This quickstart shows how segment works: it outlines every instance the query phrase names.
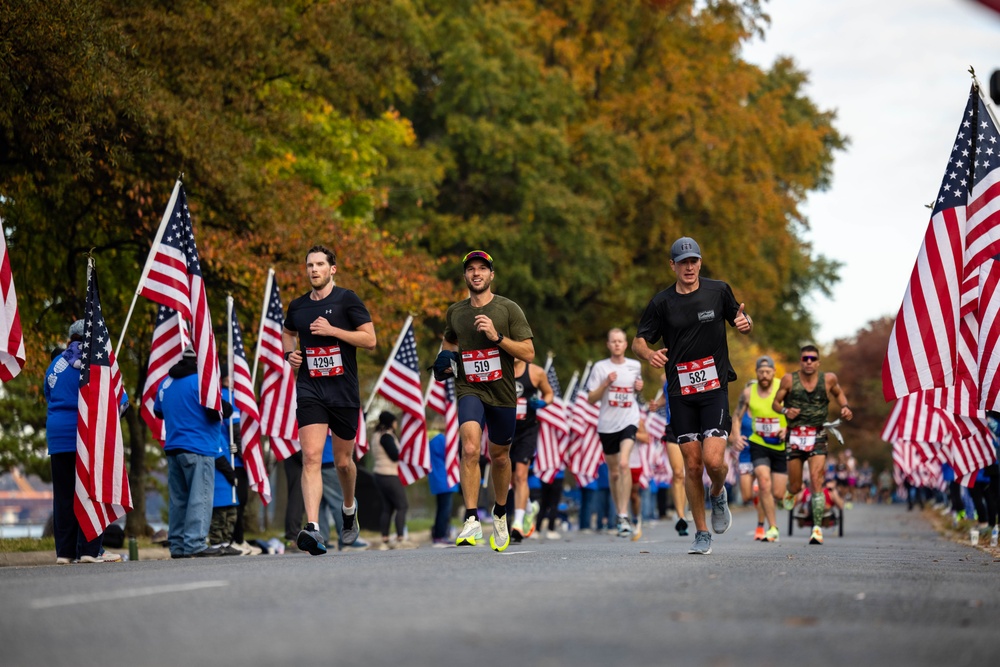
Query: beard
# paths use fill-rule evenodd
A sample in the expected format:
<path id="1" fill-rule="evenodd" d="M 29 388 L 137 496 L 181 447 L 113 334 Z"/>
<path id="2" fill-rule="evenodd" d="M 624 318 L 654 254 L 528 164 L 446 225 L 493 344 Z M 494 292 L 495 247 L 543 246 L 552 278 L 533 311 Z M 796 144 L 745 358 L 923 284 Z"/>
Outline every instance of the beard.
<path id="1" fill-rule="evenodd" d="M 758 383 L 759 387 L 760 387 L 766 391 L 771 387 L 774 379 L 758 379 Z"/>
<path id="2" fill-rule="evenodd" d="M 310 284 L 314 290 L 321 290 L 330 284 L 333 280 L 333 276 L 329 274 L 329 276 L 317 278 L 316 279 L 310 278 Z"/>
<path id="3" fill-rule="evenodd" d="M 480 294 L 486 291 L 490 288 L 491 283 L 491 279 L 488 277 L 484 279 L 482 285 L 478 288 L 473 286 L 473 284 L 467 276 L 465 280 L 468 290 L 473 294 Z"/>

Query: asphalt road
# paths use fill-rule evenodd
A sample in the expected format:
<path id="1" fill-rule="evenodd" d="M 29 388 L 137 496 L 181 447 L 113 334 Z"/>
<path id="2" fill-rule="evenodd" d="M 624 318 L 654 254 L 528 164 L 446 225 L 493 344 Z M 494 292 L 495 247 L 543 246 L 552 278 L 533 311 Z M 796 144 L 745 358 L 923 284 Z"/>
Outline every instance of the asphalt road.
<path id="1" fill-rule="evenodd" d="M 848 513 L 843 539 L 829 531 L 824 546 L 808 546 L 806 530 L 784 536 L 777 544 L 752 541 L 753 515 L 739 511 L 729 532 L 715 539 L 712 556 L 686 555 L 691 538 L 677 536 L 670 525 L 646 526 L 643 540 L 634 543 L 608 535 L 577 535 L 559 542 L 530 540 L 499 555 L 487 547 L 355 552 L 311 558 L 307 554 L 113 564 L 0 568 L 0 636 L 3 665 L 403 665 L 411 667 L 459 663 L 483 665 L 837 665 L 970 665 L 993 659 L 1000 644 L 996 630 L 1000 609 L 1000 565 L 990 553 L 945 540 L 932 529 L 927 517 L 898 506 L 859 506 Z"/>

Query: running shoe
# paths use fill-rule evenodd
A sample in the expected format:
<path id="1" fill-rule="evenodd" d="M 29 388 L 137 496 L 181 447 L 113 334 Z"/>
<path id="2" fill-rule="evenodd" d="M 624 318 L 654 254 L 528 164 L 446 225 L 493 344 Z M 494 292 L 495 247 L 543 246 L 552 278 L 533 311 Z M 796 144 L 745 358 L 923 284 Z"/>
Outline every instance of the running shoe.
<path id="1" fill-rule="evenodd" d="M 763 526 L 759 524 L 756 528 L 754 535 L 754 541 L 765 541 L 765 530 Z"/>
<path id="2" fill-rule="evenodd" d="M 402 540 L 397 540 L 392 544 L 391 548 L 398 550 L 406 550 L 419 548 L 418 544 L 408 539 L 404 539 Z"/>
<path id="3" fill-rule="evenodd" d="M 632 532 L 632 528 L 627 517 L 618 517 L 617 524 L 617 536 L 625 538 L 630 536 Z"/>
<path id="4" fill-rule="evenodd" d="M 323 555 L 327 553 L 327 549 L 321 538 L 321 536 L 318 530 L 308 530 L 308 525 L 307 528 L 300 531 L 296 538 L 296 545 L 301 551 L 305 551 L 314 556 Z"/>
<path id="5" fill-rule="evenodd" d="M 784 510 L 791 510 L 794 508 L 795 500 L 795 496 L 787 491 L 786 491 L 782 502 Z"/>
<path id="6" fill-rule="evenodd" d="M 498 552 L 504 551 L 509 545 L 511 541 L 507 526 L 507 515 L 499 516 L 493 514 L 493 532 L 490 538 L 490 544 L 493 549 Z"/>
<path id="7" fill-rule="evenodd" d="M 708 531 L 696 531 L 694 543 L 688 552 L 689 554 L 702 555 L 709 555 L 712 551 L 711 547 L 712 537 Z"/>
<path id="8" fill-rule="evenodd" d="M 195 558 L 210 557 L 219 557 L 223 555 L 220 548 L 216 546 L 208 546 L 208 547 L 198 552 L 192 554 L 189 556 Z"/>
<path id="9" fill-rule="evenodd" d="M 530 501 L 528 504 L 523 521 L 526 529 L 523 535 L 526 538 L 530 538 L 536 530 L 535 521 L 541 505 L 536 501 Z"/>
<path id="10" fill-rule="evenodd" d="M 72 564 L 73 559 L 66 557 L 57 557 L 56 562 L 57 565 L 65 565 Z"/>
<path id="11" fill-rule="evenodd" d="M 732 523 L 732 516 L 728 504 L 728 495 L 725 486 L 719 496 L 710 496 L 712 511 L 712 529 L 717 534 L 723 534 L 728 530 Z"/>
<path id="12" fill-rule="evenodd" d="M 341 510 L 343 521 L 343 529 L 341 533 L 341 542 L 346 546 L 353 545 L 359 536 L 358 502 L 355 498 L 355 510 L 354 514 L 349 516 Z"/>
<path id="13" fill-rule="evenodd" d="M 675 528 L 679 536 L 688 536 L 688 525 L 687 521 L 683 518 L 679 518 L 675 525 Z"/>
<path id="14" fill-rule="evenodd" d="M 631 541 L 635 542 L 642 538 L 642 528 L 641 519 L 637 519 L 633 530 L 631 536 Z"/>
<path id="15" fill-rule="evenodd" d="M 545 534 L 545 538 L 551 540 L 561 540 L 562 537 L 560 533 L 554 530 L 548 530 Z"/>
<path id="16" fill-rule="evenodd" d="M 771 525 L 765 534 L 764 540 L 768 542 L 779 542 L 779 529 L 775 526 Z"/>
<path id="17" fill-rule="evenodd" d="M 475 546 L 478 540 L 483 540 L 483 534 L 480 521 L 475 517 L 468 517 L 465 522 L 463 528 L 456 538 L 456 546 Z"/>
<path id="18" fill-rule="evenodd" d="M 95 557 L 87 555 L 82 556 L 79 560 L 80 563 L 99 563 L 122 562 L 122 557 L 120 554 L 109 552 L 104 552 Z"/>
<path id="19" fill-rule="evenodd" d="M 814 526 L 811 534 L 809 544 L 812 545 L 823 545 L 823 534 L 822 529 L 818 526 Z"/>
<path id="20" fill-rule="evenodd" d="M 514 525 L 510 530 L 511 541 L 516 544 L 520 544 L 523 540 L 525 536 L 523 532 L 522 526 Z"/>

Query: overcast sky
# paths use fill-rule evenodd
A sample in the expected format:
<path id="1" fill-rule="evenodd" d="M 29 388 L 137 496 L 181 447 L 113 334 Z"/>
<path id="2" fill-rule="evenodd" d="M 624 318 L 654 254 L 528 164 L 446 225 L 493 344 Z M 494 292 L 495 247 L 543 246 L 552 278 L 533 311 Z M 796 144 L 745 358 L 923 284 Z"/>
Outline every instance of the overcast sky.
<path id="1" fill-rule="evenodd" d="M 896 314 L 930 217 L 928 205 L 937 195 L 972 83 L 967 70 L 971 65 L 988 92 L 990 74 L 1000 67 L 1000 16 L 969 0 L 771 0 L 764 5 L 772 21 L 764 40 L 754 40 L 743 52 L 747 60 L 769 68 L 777 55 L 790 55 L 809 76 L 808 94 L 821 108 L 837 110 L 836 128 L 851 139 L 847 150 L 836 155 L 832 189 L 811 195 L 804 209 L 812 226 L 807 238 L 818 252 L 844 263 L 832 300 L 819 297 L 814 301 L 819 343 L 830 343 L 836 338 L 851 336 L 873 318 Z"/>

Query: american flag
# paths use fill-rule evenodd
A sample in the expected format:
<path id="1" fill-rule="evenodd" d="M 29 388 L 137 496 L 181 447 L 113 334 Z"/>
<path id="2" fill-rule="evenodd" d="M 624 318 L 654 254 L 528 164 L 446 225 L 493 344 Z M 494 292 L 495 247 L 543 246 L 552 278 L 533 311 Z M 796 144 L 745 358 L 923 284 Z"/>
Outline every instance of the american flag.
<path id="1" fill-rule="evenodd" d="M 232 338 L 232 346 L 230 350 L 230 376 L 233 384 L 232 393 L 234 407 L 240 411 L 240 432 L 241 454 L 247 474 L 249 487 L 258 493 L 264 505 L 268 504 L 272 496 L 261 444 L 260 417 L 245 351 L 242 332 L 232 297 L 227 297 L 227 308 L 229 312 Z"/>
<path id="2" fill-rule="evenodd" d="M 443 382 L 439 382 L 431 378 L 428 388 L 426 399 L 427 406 L 445 418 L 445 460 L 447 475 L 447 483 L 450 487 L 460 482 L 460 443 L 454 378 L 448 378 Z"/>
<path id="3" fill-rule="evenodd" d="M 546 374 L 555 396 L 552 403 L 535 413 L 539 424 L 536 454 L 534 464 L 536 474 L 543 482 L 551 483 L 562 467 L 569 440 L 569 423 L 559 381 L 553 364 L 550 359 Z"/>
<path id="4" fill-rule="evenodd" d="M 587 399 L 588 393 L 586 389 L 591 364 L 588 362 L 587 368 L 571 402 L 573 406 L 570 428 L 570 438 L 568 450 L 569 467 L 582 487 L 596 479 L 600 465 L 603 460 L 603 451 L 597 429 L 600 408 L 600 404 L 591 404 Z"/>
<path id="5" fill-rule="evenodd" d="M 1000 253 L 1000 166 L 997 128 L 977 86 L 973 86 L 921 248 L 891 334 L 882 372 L 884 397 L 889 401 L 921 390 L 955 386 L 960 331 L 961 285 L 983 263 Z"/>
<path id="6" fill-rule="evenodd" d="M 76 477 L 74 509 L 77 520 L 88 541 L 96 538 L 112 523 L 133 508 L 124 456 L 124 448 L 120 425 L 120 408 L 124 399 L 124 388 L 119 368 L 114 356 L 107 326 L 101 309 L 98 281 L 93 258 L 88 261 L 87 294 L 84 319 L 85 326 L 78 406 Z"/>
<path id="7" fill-rule="evenodd" d="M 271 270 L 266 290 L 267 298 L 258 345 L 258 356 L 263 365 L 263 377 L 261 387 L 261 431 L 270 438 L 271 448 L 277 461 L 282 461 L 301 449 L 295 412 L 296 404 L 295 372 L 283 356 L 282 332 L 284 317 L 280 289 Z"/>
<path id="8" fill-rule="evenodd" d="M 192 323 L 193 343 L 196 351 L 200 389 L 200 403 L 208 408 L 221 411 L 221 388 L 215 339 L 190 215 L 183 186 L 177 181 L 140 280 L 138 293 L 160 304 L 178 311 L 184 319 Z"/>
<path id="9" fill-rule="evenodd" d="M 0 311 L 0 382 L 8 382 L 19 374 L 25 363 L 25 350 L 16 296 L 6 242 L 6 234 L 0 225 L 0 300 L 2 304 Z"/>
<path id="10" fill-rule="evenodd" d="M 412 317 L 408 317 L 391 356 L 388 360 L 376 389 L 376 393 L 401 409 L 400 427 L 399 478 L 405 486 L 425 476 L 431 467 L 426 428 L 426 421 L 419 374 L 417 351 L 412 321 Z"/>
<path id="11" fill-rule="evenodd" d="M 141 400 L 141 415 L 154 437 L 162 445 L 165 440 L 165 430 L 163 421 L 154 415 L 153 408 L 159 384 L 166 378 L 171 367 L 181 360 L 183 349 L 190 343 L 186 323 L 175 310 L 159 305 L 151 345 L 146 379 Z"/>
<path id="12" fill-rule="evenodd" d="M 1000 366 L 1000 255 L 986 261 L 980 268 L 980 290 L 977 304 L 979 324 L 977 351 L 979 391 L 979 407 L 984 410 L 1000 411 L 1000 379 L 996 371 Z"/>

